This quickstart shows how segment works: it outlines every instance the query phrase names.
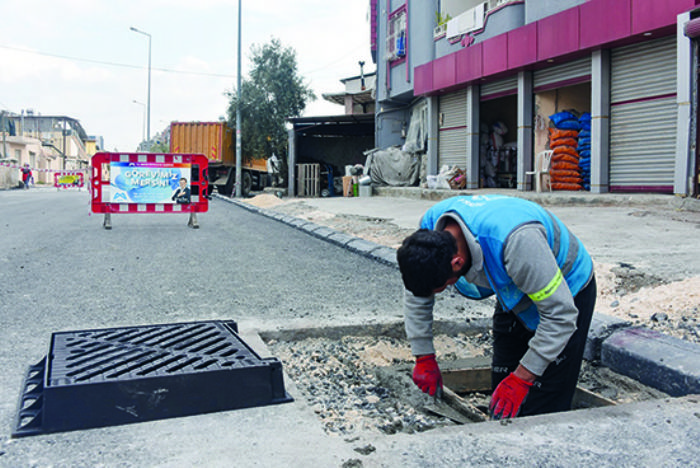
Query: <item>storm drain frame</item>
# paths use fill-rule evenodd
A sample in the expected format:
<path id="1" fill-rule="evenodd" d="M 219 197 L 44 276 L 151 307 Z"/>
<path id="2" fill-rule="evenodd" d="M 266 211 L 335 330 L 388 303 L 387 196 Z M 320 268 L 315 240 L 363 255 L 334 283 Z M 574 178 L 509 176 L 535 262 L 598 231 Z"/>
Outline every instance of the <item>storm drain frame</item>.
<path id="1" fill-rule="evenodd" d="M 239 337 L 236 321 L 205 321 L 196 322 L 73 331 L 52 333 L 48 353 L 40 362 L 29 367 L 21 391 L 13 437 L 117 425 L 289 402 L 294 401 L 285 391 L 281 361 L 274 357 L 262 358 Z"/>

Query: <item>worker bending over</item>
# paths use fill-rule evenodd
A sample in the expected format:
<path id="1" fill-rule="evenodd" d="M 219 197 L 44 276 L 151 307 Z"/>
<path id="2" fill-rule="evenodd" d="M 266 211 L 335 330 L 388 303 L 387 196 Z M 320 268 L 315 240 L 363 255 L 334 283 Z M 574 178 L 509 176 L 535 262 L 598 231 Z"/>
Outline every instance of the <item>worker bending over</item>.
<path id="1" fill-rule="evenodd" d="M 481 299 L 495 294 L 497 301 L 493 318 L 492 396 L 488 412 L 495 419 L 570 410 L 575 390 L 587 335 L 596 299 L 596 287 L 592 260 L 582 244 L 556 216 L 533 202 L 505 196 L 459 196 L 439 202 L 427 211 L 421 220 L 420 229 L 405 239 L 396 253 L 405 288 L 405 327 L 416 362 L 412 379 L 422 391 L 434 395 L 442 385 L 442 378 L 435 356 L 432 327 L 435 295 L 451 284 L 460 294 L 473 299 Z"/>

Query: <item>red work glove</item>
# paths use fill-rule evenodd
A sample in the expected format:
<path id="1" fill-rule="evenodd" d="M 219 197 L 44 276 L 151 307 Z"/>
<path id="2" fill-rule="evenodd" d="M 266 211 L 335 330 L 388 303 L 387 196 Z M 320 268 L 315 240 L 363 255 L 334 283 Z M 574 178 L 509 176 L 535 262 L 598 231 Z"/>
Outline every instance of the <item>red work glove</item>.
<path id="1" fill-rule="evenodd" d="M 489 413 L 492 419 L 497 419 L 512 418 L 517 416 L 520 410 L 521 405 L 528 393 L 532 384 L 514 375 L 514 373 L 510 373 L 496 388 L 492 395 L 489 407 Z"/>
<path id="2" fill-rule="evenodd" d="M 442 377 L 434 354 L 417 357 L 412 377 L 415 384 L 424 392 L 432 396 L 436 394 L 438 388 L 442 389 Z"/>

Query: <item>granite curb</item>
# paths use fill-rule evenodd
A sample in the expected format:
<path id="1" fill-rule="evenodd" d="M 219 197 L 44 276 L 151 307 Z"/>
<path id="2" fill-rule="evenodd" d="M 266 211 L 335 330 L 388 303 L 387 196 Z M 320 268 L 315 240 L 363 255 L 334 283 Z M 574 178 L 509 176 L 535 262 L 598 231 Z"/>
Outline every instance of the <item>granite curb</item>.
<path id="1" fill-rule="evenodd" d="M 633 327 L 631 322 L 614 317 L 596 313 L 592 320 L 584 351 L 584 359 L 590 362 L 596 361 L 613 370 L 673 396 L 681 396 L 700 393 L 700 345 L 669 336 L 643 327 Z M 276 220 L 306 232 L 316 237 L 387 265 L 398 268 L 395 249 L 339 232 L 333 229 L 267 209 L 254 206 L 235 199 L 214 195 L 218 198 L 227 201 L 247 210 Z"/>
<path id="2" fill-rule="evenodd" d="M 395 249 L 388 247 L 357 237 L 345 234 L 324 226 L 292 216 L 284 215 L 269 209 L 254 206 L 236 199 L 222 196 L 215 194 L 212 196 L 236 205 L 249 211 L 271 218 L 331 243 L 359 254 L 393 267 L 398 268 Z"/>

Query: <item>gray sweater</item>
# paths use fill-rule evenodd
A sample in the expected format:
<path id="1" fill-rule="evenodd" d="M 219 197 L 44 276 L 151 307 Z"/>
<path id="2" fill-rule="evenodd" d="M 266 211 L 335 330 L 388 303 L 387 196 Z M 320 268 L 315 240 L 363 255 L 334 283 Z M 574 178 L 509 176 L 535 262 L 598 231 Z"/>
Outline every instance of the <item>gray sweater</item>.
<path id="1" fill-rule="evenodd" d="M 518 228 L 509 235 L 504 247 L 504 264 L 507 272 L 517 287 L 526 295 L 516 309 L 521 310 L 532 305 L 533 301 L 527 295 L 543 290 L 559 272 L 555 256 L 548 244 L 544 227 L 540 224 L 527 224 Z M 536 375 L 542 375 L 547 367 L 561 352 L 576 329 L 578 311 L 574 303 L 574 299 L 566 281 L 562 281 L 558 288 L 545 299 L 535 302 L 540 316 L 540 322 L 529 344 L 529 348 L 519 363 Z M 435 297 L 417 297 L 405 289 L 404 300 L 406 333 L 411 345 L 412 353 L 417 356 L 434 353 L 432 325 Z M 465 236 L 472 259 L 472 266 L 464 277 L 469 282 L 485 288 L 491 288 L 483 267 L 483 255 L 477 241 L 458 216 L 446 213 L 438 220 L 435 229 L 440 230 L 444 227 L 447 217 L 456 220 Z"/>

